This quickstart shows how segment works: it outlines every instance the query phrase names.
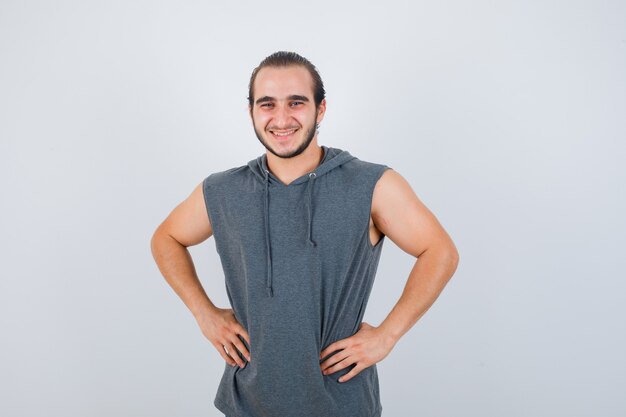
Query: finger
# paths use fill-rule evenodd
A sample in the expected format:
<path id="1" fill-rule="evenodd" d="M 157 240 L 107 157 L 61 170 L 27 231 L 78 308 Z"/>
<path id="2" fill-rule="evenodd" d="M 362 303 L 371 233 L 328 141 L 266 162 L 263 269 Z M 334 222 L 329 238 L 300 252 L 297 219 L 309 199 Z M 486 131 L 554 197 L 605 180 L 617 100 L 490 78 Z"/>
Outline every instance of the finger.
<path id="1" fill-rule="evenodd" d="M 243 342 L 241 346 L 237 345 L 239 349 L 249 362 L 251 360 L 250 356 L 250 352 Z M 251 345 L 249 336 L 245 329 L 242 327 L 240 331 L 240 335 L 244 338 L 248 345 L 249 346 Z"/>
<path id="2" fill-rule="evenodd" d="M 231 366 L 233 366 L 236 364 L 230 357 L 226 351 L 226 350 L 225 346 L 221 345 L 218 346 L 220 347 L 216 346 L 216 348 L 225 361 L 227 363 Z"/>
<path id="3" fill-rule="evenodd" d="M 251 344 L 250 342 L 250 338 L 249 334 L 243 326 L 240 326 L 241 328 L 239 332 L 244 338 L 250 347 Z"/>
<path id="4" fill-rule="evenodd" d="M 245 363 L 239 355 L 238 352 L 237 348 L 234 346 L 234 342 L 229 342 L 231 343 L 227 346 L 228 348 L 229 354 L 232 359 L 236 362 L 239 367 L 243 368 L 245 365 Z"/>
<path id="5" fill-rule="evenodd" d="M 350 348 L 346 346 L 341 350 L 331 355 L 326 359 L 322 362 L 320 364 L 321 369 L 323 370 L 337 363 L 354 354 L 354 353 Z"/>
<path id="6" fill-rule="evenodd" d="M 338 350 L 344 349 L 347 345 L 346 340 L 348 339 L 342 339 L 342 340 L 335 342 L 323 349 L 320 355 L 320 359 L 324 358 L 326 356 Z"/>
<path id="7" fill-rule="evenodd" d="M 324 358 L 326 356 L 331 352 L 332 352 L 337 349 L 334 348 L 334 344 L 332 344 L 323 349 L 322 352 L 320 354 L 320 359 Z"/>
<path id="8" fill-rule="evenodd" d="M 237 337 L 233 343 L 235 345 L 239 352 L 241 352 L 244 357 L 249 361 L 249 353 L 246 347 L 242 341 Z"/>
<path id="9" fill-rule="evenodd" d="M 320 362 L 320 367 L 322 371 L 334 365 L 343 360 L 349 356 L 350 356 L 350 352 L 346 349 L 343 350 L 332 355 L 321 363 Z"/>
<path id="10" fill-rule="evenodd" d="M 338 379 L 339 382 L 345 382 L 351 379 L 356 375 L 361 372 L 361 370 L 365 368 L 364 366 L 360 366 L 358 363 L 353 369 Z"/>
<path id="11" fill-rule="evenodd" d="M 349 366 L 356 362 L 356 360 L 352 357 L 347 357 L 342 360 L 338 362 L 324 370 L 321 372 L 325 375 L 328 375 L 332 373 L 336 372 Z"/>

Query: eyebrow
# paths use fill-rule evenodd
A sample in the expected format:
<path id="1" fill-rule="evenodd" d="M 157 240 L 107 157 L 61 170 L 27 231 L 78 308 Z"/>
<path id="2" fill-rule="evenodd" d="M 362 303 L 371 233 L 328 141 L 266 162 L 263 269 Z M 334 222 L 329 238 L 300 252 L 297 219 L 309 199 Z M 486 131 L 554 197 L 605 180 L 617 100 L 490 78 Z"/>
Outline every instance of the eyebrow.
<path id="1" fill-rule="evenodd" d="M 258 104 L 266 102 L 272 102 L 277 100 L 273 97 L 267 96 L 263 96 L 255 101 L 255 104 Z M 309 100 L 306 96 L 300 95 L 291 95 L 286 99 L 291 100 L 297 100 L 305 102 L 309 102 Z"/>

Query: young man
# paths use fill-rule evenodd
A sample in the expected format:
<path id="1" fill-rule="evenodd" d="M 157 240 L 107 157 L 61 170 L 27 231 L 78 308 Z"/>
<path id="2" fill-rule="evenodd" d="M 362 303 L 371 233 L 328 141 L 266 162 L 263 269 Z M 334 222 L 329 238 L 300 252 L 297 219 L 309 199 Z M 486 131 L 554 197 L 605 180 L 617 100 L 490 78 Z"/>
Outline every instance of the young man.
<path id="1" fill-rule="evenodd" d="M 253 71 L 249 86 L 249 110 L 254 131 L 267 152 L 241 166 L 208 175 L 157 229 L 150 244 L 161 273 L 194 315 L 201 330 L 227 363 L 213 404 L 229 417 L 376 417 L 382 414 L 376 364 L 388 355 L 396 343 L 432 305 L 457 268 L 459 256 L 451 238 L 399 173 L 385 165 L 362 161 L 344 150 L 318 145 L 318 129 L 326 110 L 325 90 L 316 68 L 299 54 L 281 51 L 269 56 Z M 418 258 L 397 304 L 378 327 L 362 322 L 385 237 L 389 238 L 405 252 Z M 187 247 L 203 242 L 213 235 L 225 276 L 227 294 L 232 308 L 219 308 L 210 301 L 199 281 Z"/>

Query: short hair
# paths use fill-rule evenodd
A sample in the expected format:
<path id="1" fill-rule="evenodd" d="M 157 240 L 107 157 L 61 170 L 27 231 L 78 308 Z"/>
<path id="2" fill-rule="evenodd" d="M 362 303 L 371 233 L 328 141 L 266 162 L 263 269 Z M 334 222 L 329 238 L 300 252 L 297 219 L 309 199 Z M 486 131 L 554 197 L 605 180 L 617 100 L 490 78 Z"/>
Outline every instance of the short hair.
<path id="1" fill-rule="evenodd" d="M 282 51 L 278 51 L 268 56 L 254 69 L 250 78 L 248 100 L 250 106 L 253 106 L 254 101 L 253 92 L 253 88 L 256 77 L 259 71 L 265 67 L 284 67 L 300 65 L 305 67 L 309 72 L 313 80 L 314 101 L 316 109 L 325 97 L 325 91 L 322 80 L 316 68 L 309 60 L 294 52 Z"/>

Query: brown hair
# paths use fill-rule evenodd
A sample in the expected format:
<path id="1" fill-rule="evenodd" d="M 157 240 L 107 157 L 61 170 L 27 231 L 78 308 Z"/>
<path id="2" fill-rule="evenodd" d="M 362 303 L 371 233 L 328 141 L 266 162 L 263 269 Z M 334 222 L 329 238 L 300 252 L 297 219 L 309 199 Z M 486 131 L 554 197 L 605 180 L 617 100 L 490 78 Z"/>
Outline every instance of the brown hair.
<path id="1" fill-rule="evenodd" d="M 278 51 L 268 56 L 256 67 L 252 73 L 249 84 L 249 88 L 248 101 L 250 106 L 253 106 L 254 101 L 253 92 L 253 88 L 256 77 L 259 71 L 264 67 L 286 67 L 294 65 L 300 65 L 305 67 L 309 72 L 313 80 L 314 99 L 316 108 L 318 107 L 321 102 L 325 97 L 325 91 L 322 80 L 315 66 L 307 59 L 294 52 L 282 51 Z"/>

